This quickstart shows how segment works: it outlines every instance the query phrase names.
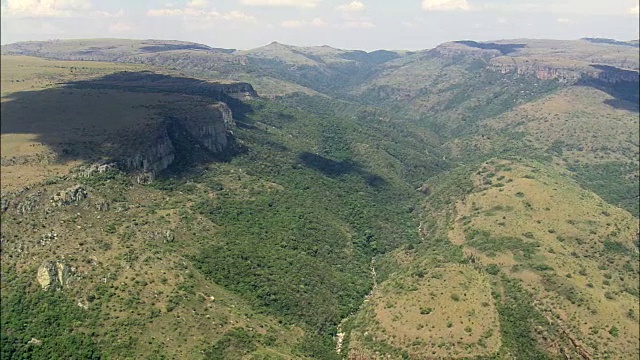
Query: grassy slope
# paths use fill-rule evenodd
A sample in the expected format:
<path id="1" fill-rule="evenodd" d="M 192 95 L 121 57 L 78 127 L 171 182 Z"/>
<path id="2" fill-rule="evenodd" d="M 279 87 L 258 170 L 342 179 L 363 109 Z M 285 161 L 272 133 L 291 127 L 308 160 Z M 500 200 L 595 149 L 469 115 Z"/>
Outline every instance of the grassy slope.
<path id="1" fill-rule="evenodd" d="M 629 109 L 613 107 L 608 104 L 615 99 L 602 91 L 587 87 L 571 87 L 535 102 L 526 104 L 487 122 L 488 131 L 507 129 L 511 131 L 525 133 L 525 141 L 559 158 L 564 166 L 574 172 L 580 183 L 600 195 L 612 204 L 622 207 L 638 217 L 638 178 L 639 134 L 637 112 Z"/>
<path id="2" fill-rule="evenodd" d="M 368 304 L 344 325 L 351 335 L 350 354 L 371 354 L 376 351 L 401 358 L 403 349 L 411 356 L 435 356 L 443 347 L 448 349 L 447 357 L 459 357 L 471 349 L 467 343 L 478 330 L 491 327 L 492 322 L 486 319 L 459 340 L 452 342 L 430 338 L 426 343 L 413 339 L 409 334 L 420 326 L 421 316 L 428 320 L 423 327 L 442 325 L 440 318 L 430 318 L 433 314 L 457 314 L 477 308 L 482 291 L 473 291 L 473 298 L 466 298 L 457 287 L 465 284 L 454 278 L 470 271 L 485 286 L 491 286 L 500 320 L 501 350 L 491 352 L 499 358 L 525 351 L 534 356 L 552 357 L 579 352 L 571 340 L 592 356 L 600 358 L 636 358 L 638 353 L 638 268 L 637 221 L 626 211 L 613 207 L 589 191 L 581 189 L 565 170 L 521 159 L 509 160 L 489 160 L 474 173 L 466 172 L 472 182 L 466 190 L 450 193 L 447 187 L 462 183 L 457 172 L 430 183 L 431 194 L 425 204 L 427 212 L 422 228 L 424 236 L 435 245 L 420 244 L 415 250 L 399 252 L 414 258 L 373 293 Z M 405 315 L 427 307 L 432 309 L 428 315 L 396 316 L 395 327 L 383 326 L 397 306 Z M 437 282 L 450 278 L 441 274 L 434 280 L 431 272 L 454 267 L 446 290 L 439 296 Z M 425 278 L 434 281 L 431 297 L 420 296 Z M 472 321 L 483 313 L 477 312 L 462 319 Z M 453 326 L 443 331 L 454 331 L 458 323 L 449 315 Z M 456 208 L 447 208 L 454 198 L 458 199 Z M 450 293 L 458 293 L 460 300 L 453 300 Z M 522 321 L 539 326 L 522 327 Z M 510 302 L 510 297 L 521 298 L 518 303 Z M 494 302 L 484 300 L 490 309 Z M 512 325 L 518 326 L 518 331 L 510 331 Z"/>
<path id="3" fill-rule="evenodd" d="M 627 212 L 608 205 L 601 199 L 589 192 L 581 189 L 562 172 L 533 163 L 524 165 L 510 162 L 497 162 L 483 167 L 474 180 L 482 190 L 466 199 L 457 209 L 458 217 L 449 235 L 451 239 L 480 252 L 479 256 L 483 264 L 497 263 L 503 271 L 523 280 L 524 286 L 532 291 L 539 308 L 587 347 L 588 351 L 595 356 L 628 354 L 631 358 L 637 356 L 639 349 L 635 340 L 638 336 L 637 320 L 628 315 L 638 313 L 638 282 L 637 245 L 632 242 L 638 230 L 636 220 Z M 620 329 L 620 337 L 613 337 L 605 332 L 615 325 Z M 617 278 L 604 281 L 615 274 Z"/>

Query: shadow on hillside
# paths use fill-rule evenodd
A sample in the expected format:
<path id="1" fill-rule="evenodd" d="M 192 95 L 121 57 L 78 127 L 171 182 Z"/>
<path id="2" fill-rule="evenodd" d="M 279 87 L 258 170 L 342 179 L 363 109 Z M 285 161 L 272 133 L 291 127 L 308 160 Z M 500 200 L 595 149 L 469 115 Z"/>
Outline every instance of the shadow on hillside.
<path id="1" fill-rule="evenodd" d="M 104 89 L 148 93 L 166 93 L 199 96 L 225 102 L 233 111 L 234 118 L 242 121 L 246 120 L 246 115 L 252 111 L 251 107 L 242 101 L 227 94 L 227 89 L 235 84 L 224 84 L 214 83 L 192 78 L 176 77 L 146 71 L 134 72 L 124 71 L 111 74 L 95 79 L 79 81 L 65 84 L 66 87 L 77 88 Z M 253 89 L 247 88 L 247 92 L 253 92 Z"/>
<path id="2" fill-rule="evenodd" d="M 340 161 L 334 160 L 315 154 L 307 152 L 304 152 L 298 155 L 298 162 L 306 167 L 316 170 L 326 176 L 333 177 L 337 177 L 353 173 L 361 176 L 368 185 L 374 187 L 379 187 L 387 184 L 386 180 L 379 176 L 363 169 L 358 163 L 351 161 Z"/>
<path id="3" fill-rule="evenodd" d="M 169 117 L 164 115 L 159 119 L 152 114 L 169 114 L 174 110 L 175 99 L 161 98 L 154 94 L 194 95 L 202 98 L 226 102 L 232 110 L 235 119 L 247 121 L 247 116 L 252 110 L 249 105 L 224 93 L 226 84 L 210 83 L 194 79 L 174 77 L 146 72 L 121 72 L 93 79 L 66 83 L 59 87 L 30 91 L 16 92 L 3 99 L 0 131 L 2 135 L 15 134 L 34 135 L 33 140 L 43 144 L 55 154 L 56 163 L 65 163 L 72 161 L 116 161 L 126 157 L 133 157 L 151 143 L 161 143 L 167 136 Z M 213 154 L 202 150 L 195 156 L 186 156 L 187 160 L 197 158 L 212 161 L 225 161 L 243 151 L 235 146 L 232 151 Z M 19 163 L 31 160 L 22 149 L 20 154 L 2 154 L 4 159 L 14 157 L 10 162 Z M 188 98 L 180 98 L 178 111 L 188 112 L 191 108 Z M 14 137 L 9 141 L 26 142 L 24 137 Z"/>
<path id="4" fill-rule="evenodd" d="M 578 85 L 592 87 L 602 91 L 614 98 L 607 100 L 604 103 L 615 108 L 629 111 L 640 112 L 640 90 L 639 86 L 640 82 L 640 76 L 637 71 L 627 70 L 610 66 L 593 64 L 591 67 L 602 71 L 601 79 L 584 79 L 578 82 Z"/>
<path id="5" fill-rule="evenodd" d="M 485 50 L 496 50 L 500 51 L 504 55 L 506 55 L 514 52 L 519 49 L 526 47 L 526 44 L 509 44 L 487 43 L 480 43 L 473 41 L 455 41 L 455 43 L 462 44 L 470 47 L 477 48 Z"/>

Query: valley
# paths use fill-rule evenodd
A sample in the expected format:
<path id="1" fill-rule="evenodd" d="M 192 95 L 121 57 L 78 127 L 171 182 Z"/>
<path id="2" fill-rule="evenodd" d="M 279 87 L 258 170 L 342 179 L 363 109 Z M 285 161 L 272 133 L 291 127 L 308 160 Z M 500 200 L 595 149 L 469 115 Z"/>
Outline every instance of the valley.
<path id="1" fill-rule="evenodd" d="M 638 44 L 585 39 L 568 41 L 519 39 L 490 42 L 457 41 L 420 51 L 352 51 L 323 46 L 299 47 L 275 43 L 257 49 L 240 51 L 178 41 L 98 39 L 14 43 L 2 46 L 2 358 L 163 359 L 629 359 L 640 357 L 638 205 L 639 201 Z"/>

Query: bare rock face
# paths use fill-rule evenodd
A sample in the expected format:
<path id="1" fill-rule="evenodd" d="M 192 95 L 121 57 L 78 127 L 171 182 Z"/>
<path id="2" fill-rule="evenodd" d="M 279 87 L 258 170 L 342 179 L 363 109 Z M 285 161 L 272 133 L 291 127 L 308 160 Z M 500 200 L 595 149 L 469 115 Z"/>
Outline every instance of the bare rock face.
<path id="1" fill-rule="evenodd" d="M 170 124 L 172 122 L 185 131 L 193 138 L 194 144 L 201 146 L 214 153 L 222 152 L 229 148 L 235 124 L 231 110 L 225 102 L 217 102 L 210 105 L 197 108 L 192 108 L 187 111 L 179 111 L 171 112 L 166 127 L 159 130 L 154 140 L 150 142 L 148 146 L 129 156 L 122 157 L 118 162 L 118 167 L 125 171 L 136 174 L 137 183 L 144 184 L 152 182 L 158 174 L 170 166 L 176 158 L 176 147 L 172 141 L 171 131 L 175 131 Z"/>
<path id="2" fill-rule="evenodd" d="M 32 338 L 27 344 L 36 346 L 40 346 L 42 345 L 42 341 L 36 338 Z"/>
<path id="3" fill-rule="evenodd" d="M 610 84 L 614 84 L 623 82 L 628 83 L 639 83 L 639 75 L 638 71 L 616 68 L 616 67 L 600 65 L 588 65 L 578 61 L 557 63 L 550 60 L 539 60 L 539 61 L 509 57 L 497 57 L 490 61 L 489 69 L 504 74 L 514 73 L 520 76 L 533 76 L 541 80 L 557 80 L 562 83 L 574 83 L 581 80 L 599 80 Z"/>
<path id="4" fill-rule="evenodd" d="M 87 196 L 87 192 L 85 188 L 81 185 L 76 185 L 74 186 L 59 192 L 52 197 L 51 201 L 54 206 L 60 206 L 73 204 L 85 199 Z"/>
<path id="5" fill-rule="evenodd" d="M 133 155 L 120 159 L 119 163 L 121 168 L 126 171 L 139 173 L 138 180 L 139 183 L 145 183 L 153 181 L 156 175 L 169 166 L 175 160 L 175 150 L 166 129 L 163 129 L 157 136 L 154 141 L 150 142 L 150 146 Z"/>
<path id="6" fill-rule="evenodd" d="M 90 177 L 94 175 L 95 174 L 101 174 L 107 172 L 107 171 L 116 169 L 117 167 L 115 163 L 108 163 L 104 164 L 95 164 L 91 165 L 84 169 L 83 170 L 81 175 L 84 177 Z"/>
<path id="7" fill-rule="evenodd" d="M 5 198 L 3 193 L 3 197 L 1 198 L 0 199 L 0 212 L 4 213 L 5 212 L 6 212 L 11 204 L 11 200 Z"/>
<path id="8" fill-rule="evenodd" d="M 103 212 L 108 211 L 110 208 L 110 204 L 107 200 L 101 199 L 97 201 L 94 204 L 97 210 Z"/>
<path id="9" fill-rule="evenodd" d="M 197 118 L 195 118 L 191 115 L 186 117 L 182 117 L 178 119 L 181 125 L 199 142 L 210 151 L 215 153 L 223 151 L 229 146 L 230 141 L 230 136 L 235 125 L 230 108 L 224 103 L 220 102 L 206 108 L 202 113 L 196 114 Z"/>
<path id="10" fill-rule="evenodd" d="M 16 204 L 16 213 L 19 215 L 23 215 L 33 211 L 39 206 L 40 199 L 43 194 L 43 190 L 39 190 L 25 196 L 24 199 Z"/>
<path id="11" fill-rule="evenodd" d="M 47 291 L 51 289 L 59 289 L 67 285 L 71 275 L 71 268 L 62 262 L 56 261 L 45 261 L 38 269 L 36 280 L 37 280 L 43 290 Z"/>

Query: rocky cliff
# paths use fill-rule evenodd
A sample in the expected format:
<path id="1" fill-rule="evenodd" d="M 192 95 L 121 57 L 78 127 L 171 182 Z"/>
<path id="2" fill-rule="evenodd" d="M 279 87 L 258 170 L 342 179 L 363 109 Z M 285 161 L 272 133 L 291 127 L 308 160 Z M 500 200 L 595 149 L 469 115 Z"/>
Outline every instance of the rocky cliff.
<path id="1" fill-rule="evenodd" d="M 59 261 L 45 261 L 38 269 L 36 279 L 43 290 L 47 291 L 51 289 L 60 289 L 67 285 L 71 276 L 72 270 L 69 266 Z"/>
<path id="2" fill-rule="evenodd" d="M 207 107 L 204 112 L 196 113 L 191 112 L 182 118 L 176 118 L 180 123 L 191 135 L 199 143 L 205 146 L 206 149 L 213 152 L 220 152 L 224 150 L 229 146 L 230 136 L 235 125 L 230 108 L 224 103 L 219 103 Z"/>
<path id="3" fill-rule="evenodd" d="M 489 69 L 505 74 L 513 73 L 522 76 L 533 76 L 541 80 L 557 80 L 561 82 L 572 83 L 585 80 L 599 80 L 607 83 L 614 84 L 623 82 L 634 83 L 639 83 L 639 75 L 638 71 L 622 69 L 611 66 L 592 64 L 587 64 L 575 61 L 572 62 L 564 61 L 525 59 L 511 57 L 497 57 L 492 59 L 489 64 Z"/>
<path id="4" fill-rule="evenodd" d="M 188 133 L 190 146 L 198 146 L 214 154 L 229 150 L 232 146 L 233 131 L 235 124 L 231 109 L 224 102 L 217 102 L 207 106 L 197 107 L 188 110 L 182 109 L 171 109 L 167 111 L 165 121 L 159 124 L 155 135 L 151 141 L 147 141 L 144 146 L 128 153 L 124 153 L 115 160 L 117 167 L 126 172 L 138 174 L 138 182 L 143 183 L 150 182 L 161 172 L 169 167 L 177 158 L 180 145 L 175 143 L 180 136 L 174 133 L 179 129 L 184 130 Z M 142 138 L 150 134 L 140 134 Z"/>
<path id="5" fill-rule="evenodd" d="M 121 71 L 104 76 L 100 78 L 76 82 L 69 85 L 75 88 L 112 89 L 140 92 L 161 93 L 174 93 L 179 94 L 201 96 L 220 101 L 227 101 L 230 97 L 236 99 L 244 100 L 254 98 L 258 96 L 251 84 L 243 82 L 226 82 L 208 81 L 192 78 L 170 76 L 149 71 L 140 71 L 136 72 L 126 71 Z"/>
<path id="6" fill-rule="evenodd" d="M 624 46 L 597 45 L 580 42 L 558 42 L 538 40 L 523 40 L 511 42 L 489 42 L 459 41 L 442 44 L 425 53 L 429 56 L 458 63 L 462 61 L 477 60 L 485 62 L 490 70 L 505 74 L 516 74 L 520 76 L 532 76 L 540 80 L 557 80 L 564 83 L 571 83 L 595 80 L 609 84 L 626 83 L 638 83 L 639 79 L 637 55 L 637 51 L 631 50 L 628 45 Z"/>
<path id="7" fill-rule="evenodd" d="M 132 154 L 128 154 L 117 159 L 118 166 L 124 171 L 148 174 L 149 180 L 151 180 L 159 173 L 168 167 L 174 161 L 175 157 L 174 147 L 170 139 L 166 128 L 161 128 L 158 135 L 153 140 L 148 142 L 148 146 Z"/>

